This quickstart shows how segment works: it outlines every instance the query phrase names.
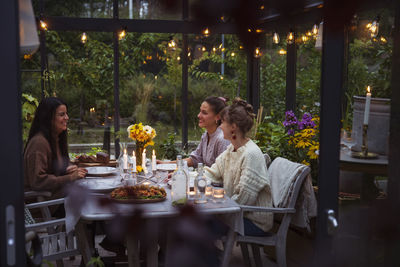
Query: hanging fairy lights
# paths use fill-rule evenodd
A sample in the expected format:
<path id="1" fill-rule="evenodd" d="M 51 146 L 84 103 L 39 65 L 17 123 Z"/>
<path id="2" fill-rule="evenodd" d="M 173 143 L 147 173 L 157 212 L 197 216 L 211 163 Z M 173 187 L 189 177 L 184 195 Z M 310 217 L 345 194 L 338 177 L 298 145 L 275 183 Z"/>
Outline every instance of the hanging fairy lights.
<path id="1" fill-rule="evenodd" d="M 314 24 L 312 28 L 312 32 L 311 30 L 313 36 L 316 37 L 318 34 L 319 28 L 317 24 Z"/>
<path id="2" fill-rule="evenodd" d="M 254 51 L 254 57 L 257 58 L 261 57 L 262 55 L 262 51 L 261 53 L 260 47 L 256 47 Z"/>
<path id="3" fill-rule="evenodd" d="M 287 44 L 293 44 L 295 40 L 295 35 L 293 31 L 294 30 L 290 30 L 287 35 Z"/>
<path id="4" fill-rule="evenodd" d="M 168 43 L 168 47 L 173 50 L 176 50 L 176 45 L 177 47 L 176 43 L 172 37 Z"/>
<path id="5" fill-rule="evenodd" d="M 81 41 L 84 45 L 87 41 L 87 35 L 84 31 L 81 36 Z"/>
<path id="6" fill-rule="evenodd" d="M 203 36 L 208 37 L 210 35 L 210 31 L 208 27 L 206 28 L 202 31 Z"/>
<path id="7" fill-rule="evenodd" d="M 40 20 L 40 25 L 41 29 L 44 29 L 42 30 L 47 31 L 48 27 L 47 23 L 42 20 Z"/>
<path id="8" fill-rule="evenodd" d="M 118 34 L 118 39 L 121 40 L 125 38 L 126 34 L 126 29 L 125 28 L 121 30 Z"/>
<path id="9" fill-rule="evenodd" d="M 285 51 L 282 47 L 278 52 L 279 55 L 286 55 L 287 51 L 286 53 L 286 49 Z"/>
<path id="10" fill-rule="evenodd" d="M 273 35 L 273 43 L 275 44 L 279 44 L 280 40 L 279 34 L 275 31 Z"/>
<path id="11" fill-rule="evenodd" d="M 372 38 L 377 37 L 377 36 L 379 32 L 379 16 L 371 23 L 371 27 L 370 25 L 369 29 L 371 37 Z"/>

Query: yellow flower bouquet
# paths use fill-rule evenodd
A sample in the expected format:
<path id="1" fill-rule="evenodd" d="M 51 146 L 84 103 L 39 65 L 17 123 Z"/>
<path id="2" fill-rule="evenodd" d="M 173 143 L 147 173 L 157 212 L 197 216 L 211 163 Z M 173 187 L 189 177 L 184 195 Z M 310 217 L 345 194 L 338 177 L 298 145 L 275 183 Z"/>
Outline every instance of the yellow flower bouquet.
<path id="1" fill-rule="evenodd" d="M 155 129 L 148 125 L 143 125 L 141 122 L 137 124 L 130 125 L 127 129 L 128 135 L 128 137 L 136 142 L 136 147 L 135 151 L 136 155 L 136 162 L 137 170 L 141 169 L 142 162 L 142 158 L 141 156 L 143 152 L 144 148 L 150 145 L 152 146 L 154 145 L 154 141 L 152 140 L 156 137 L 156 133 Z"/>

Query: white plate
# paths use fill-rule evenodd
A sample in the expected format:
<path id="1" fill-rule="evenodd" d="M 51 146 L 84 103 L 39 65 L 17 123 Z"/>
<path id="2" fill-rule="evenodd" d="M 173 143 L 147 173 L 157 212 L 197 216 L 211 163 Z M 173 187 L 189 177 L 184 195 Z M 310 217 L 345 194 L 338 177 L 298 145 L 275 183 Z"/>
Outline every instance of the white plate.
<path id="1" fill-rule="evenodd" d="M 166 171 L 173 171 L 177 169 L 177 164 L 173 163 L 169 163 L 171 164 L 157 164 L 157 170 Z"/>
<path id="2" fill-rule="evenodd" d="M 112 174 L 116 172 L 117 170 L 117 169 L 113 167 L 103 166 L 97 166 L 95 167 L 86 167 L 86 168 L 88 171 L 87 175 L 90 176 L 107 176 Z"/>
<path id="3" fill-rule="evenodd" d="M 119 181 L 118 183 L 115 179 L 82 179 L 77 181 L 79 184 L 85 187 L 91 191 L 101 193 L 105 193 L 110 192 L 116 188 L 122 185 Z"/>

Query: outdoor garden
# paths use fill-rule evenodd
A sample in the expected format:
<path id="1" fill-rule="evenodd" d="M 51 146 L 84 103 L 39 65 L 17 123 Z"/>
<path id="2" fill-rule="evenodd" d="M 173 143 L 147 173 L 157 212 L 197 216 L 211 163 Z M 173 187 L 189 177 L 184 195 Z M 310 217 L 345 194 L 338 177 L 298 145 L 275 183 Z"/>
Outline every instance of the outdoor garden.
<path id="1" fill-rule="evenodd" d="M 188 149 L 182 151 L 175 141 L 181 140 L 182 115 L 181 110 L 182 64 L 182 34 L 120 32 L 119 51 L 120 133 L 115 133 L 113 125 L 114 113 L 113 86 L 113 48 L 112 33 L 94 32 L 64 32 L 46 31 L 47 62 L 44 78 L 40 74 L 40 53 L 21 56 L 23 104 L 22 111 L 25 141 L 37 105 L 42 95 L 41 79 L 44 79 L 44 96 L 55 95 L 64 99 L 68 104 L 69 126 L 69 144 L 92 144 L 103 147 L 104 133 L 109 128 L 111 132 L 111 143 L 116 135 L 123 141 L 128 142 L 126 129 L 130 124 L 142 122 L 156 129 L 155 147 L 159 154 L 171 159 L 178 153 L 189 153 Z M 252 133 L 259 146 L 273 158 L 280 156 L 310 165 L 316 179 L 319 142 L 318 128 L 319 124 L 321 48 L 315 45 L 321 22 L 316 22 L 317 30 L 313 29 L 313 25 L 300 25 L 296 30 L 297 55 L 296 78 L 296 110 L 291 111 L 285 110 L 287 32 L 277 32 L 280 38 L 276 41 L 275 32 L 265 32 L 260 53 L 254 56 L 260 57 L 260 105 L 263 111 Z M 246 97 L 247 56 L 238 38 L 234 35 L 205 34 L 188 35 L 189 47 L 187 54 L 189 61 L 189 98 L 188 113 L 189 141 L 199 141 L 203 130 L 197 126 L 197 113 L 204 98 L 211 95 L 222 96 L 232 99 L 237 96 Z M 390 98 L 390 87 L 393 15 L 390 9 L 363 12 L 356 15 L 348 29 L 349 45 L 347 49 L 348 65 L 344 83 L 345 92 L 343 96 L 342 117 L 342 128 L 352 128 L 353 95 L 365 96 L 367 85 L 371 86 L 373 97 Z M 89 4 L 77 0 L 63 3 L 51 4 L 57 1 L 46 1 L 46 14 L 83 17 L 109 17 L 113 6 L 99 1 Z M 133 18 L 159 19 L 175 17 L 172 13 L 161 13 L 153 1 L 141 1 L 148 5 L 137 4 L 133 11 Z M 128 17 L 127 1 L 120 1 L 120 17 Z M 378 20 L 380 31 L 373 35 L 369 24 Z M 33 1 L 36 11 L 38 5 Z"/>

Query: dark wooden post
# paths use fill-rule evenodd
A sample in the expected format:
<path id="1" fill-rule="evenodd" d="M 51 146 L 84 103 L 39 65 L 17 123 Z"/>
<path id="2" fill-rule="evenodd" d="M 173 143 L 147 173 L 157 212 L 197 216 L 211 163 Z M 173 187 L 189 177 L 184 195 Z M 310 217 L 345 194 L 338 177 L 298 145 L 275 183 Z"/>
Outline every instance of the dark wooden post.
<path id="1" fill-rule="evenodd" d="M 120 152 L 119 141 L 120 141 L 116 134 L 120 129 L 120 112 L 119 87 L 119 49 L 118 28 L 113 33 L 114 56 L 114 121 L 115 143 L 115 154 L 116 160 L 119 156 Z M 119 15 L 118 4 L 118 0 L 113 0 L 113 19 L 118 20 Z"/>
<path id="2" fill-rule="evenodd" d="M 286 110 L 291 110 L 296 113 L 296 75 L 297 57 L 296 44 L 295 39 L 292 44 L 287 44 L 286 67 L 286 97 L 285 101 L 286 105 Z M 296 36 L 295 30 L 294 32 L 295 36 Z"/>
<path id="3" fill-rule="evenodd" d="M 183 43 L 182 54 L 182 90 L 181 94 L 182 110 L 182 149 L 187 148 L 188 138 L 188 39 L 187 34 L 182 34 Z M 182 7 L 182 19 L 187 22 L 188 19 L 188 0 L 183 0 Z"/>
<path id="4" fill-rule="evenodd" d="M 254 111 L 256 115 L 260 105 L 260 58 L 258 58 L 254 57 L 254 49 L 249 49 L 247 55 L 247 101 L 251 104 L 253 105 Z"/>

